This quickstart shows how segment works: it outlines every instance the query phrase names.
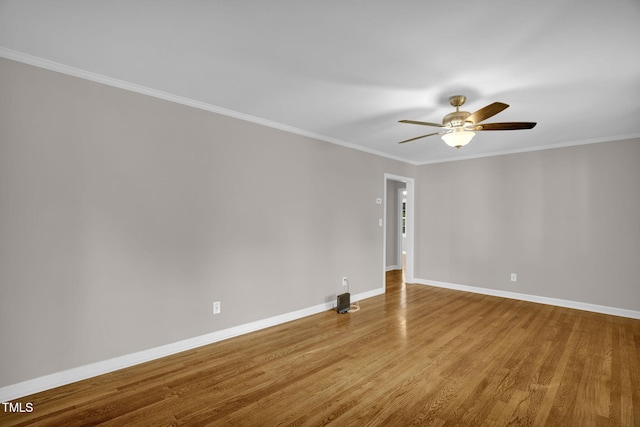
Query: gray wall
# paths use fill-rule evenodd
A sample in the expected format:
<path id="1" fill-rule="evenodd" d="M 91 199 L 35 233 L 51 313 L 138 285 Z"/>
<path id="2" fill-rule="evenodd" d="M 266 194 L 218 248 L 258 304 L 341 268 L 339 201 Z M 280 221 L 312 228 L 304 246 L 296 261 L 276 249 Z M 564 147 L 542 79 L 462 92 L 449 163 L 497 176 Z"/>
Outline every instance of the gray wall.
<path id="1" fill-rule="evenodd" d="M 342 289 L 340 277 L 348 275 L 352 294 L 382 288 L 382 228 L 377 225 L 384 209 L 374 201 L 383 195 L 383 173 L 414 177 L 416 167 L 332 144 L 9 61 L 0 58 L 0 343 L 0 387 L 95 362 L 332 301 Z M 212 316 L 212 301 L 222 301 L 222 314 Z"/>
<path id="2" fill-rule="evenodd" d="M 422 166 L 418 167 L 416 201 L 416 278 L 432 280 L 635 310 L 640 310 L 640 141 L 636 139 Z M 518 273 L 518 282 L 510 282 L 510 272 Z"/>
<path id="3" fill-rule="evenodd" d="M 340 277 L 349 276 L 351 292 L 358 293 L 382 287 L 382 228 L 377 226 L 385 208 L 374 201 L 383 195 L 383 173 L 416 178 L 416 278 L 420 278 L 631 309 L 640 311 L 640 140 L 631 140 L 416 167 L 296 135 L 9 61 L 0 60 L 0 386 L 7 385 L 332 301 L 341 288 Z M 212 301 L 222 301 L 222 314 L 212 316 Z M 509 282 L 509 273 L 518 272 L 518 283 Z"/>

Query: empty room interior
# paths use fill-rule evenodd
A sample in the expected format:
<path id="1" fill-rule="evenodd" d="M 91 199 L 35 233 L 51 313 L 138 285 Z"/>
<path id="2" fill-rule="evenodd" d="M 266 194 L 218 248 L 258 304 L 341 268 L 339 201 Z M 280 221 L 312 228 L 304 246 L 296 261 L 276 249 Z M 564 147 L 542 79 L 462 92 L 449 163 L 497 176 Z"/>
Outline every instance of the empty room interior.
<path id="1" fill-rule="evenodd" d="M 640 54 L 640 4 L 635 0 L 601 3 L 570 0 L 516 3 L 503 0 L 464 4 L 407 1 L 332 2 L 118 1 L 0 1 L 0 425 L 343 425 L 485 425 L 640 426 Z"/>

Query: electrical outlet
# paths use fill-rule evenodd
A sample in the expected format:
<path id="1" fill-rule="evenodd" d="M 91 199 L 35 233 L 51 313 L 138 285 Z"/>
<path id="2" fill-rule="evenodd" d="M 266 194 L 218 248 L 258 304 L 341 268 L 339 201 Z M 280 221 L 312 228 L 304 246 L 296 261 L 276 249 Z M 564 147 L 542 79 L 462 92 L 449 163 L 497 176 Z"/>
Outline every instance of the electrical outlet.
<path id="1" fill-rule="evenodd" d="M 221 310 L 221 302 L 219 301 L 215 301 L 213 304 L 213 314 L 220 314 Z"/>
<path id="2" fill-rule="evenodd" d="M 346 276 L 344 277 L 342 277 L 342 286 L 345 287 L 348 285 L 348 280 Z"/>
<path id="3" fill-rule="evenodd" d="M 511 281 L 513 282 L 517 282 L 517 274 L 515 273 L 511 273 Z"/>

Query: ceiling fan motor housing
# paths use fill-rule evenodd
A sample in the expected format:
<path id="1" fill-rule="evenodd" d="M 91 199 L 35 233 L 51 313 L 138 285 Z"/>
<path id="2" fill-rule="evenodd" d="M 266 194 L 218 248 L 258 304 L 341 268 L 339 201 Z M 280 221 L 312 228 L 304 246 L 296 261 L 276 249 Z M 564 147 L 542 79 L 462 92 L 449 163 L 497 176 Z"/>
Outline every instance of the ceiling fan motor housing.
<path id="1" fill-rule="evenodd" d="M 470 116 L 471 113 L 464 111 L 457 111 L 447 114 L 443 119 L 443 125 L 450 127 L 457 127 L 464 126 L 467 121 L 466 119 Z"/>

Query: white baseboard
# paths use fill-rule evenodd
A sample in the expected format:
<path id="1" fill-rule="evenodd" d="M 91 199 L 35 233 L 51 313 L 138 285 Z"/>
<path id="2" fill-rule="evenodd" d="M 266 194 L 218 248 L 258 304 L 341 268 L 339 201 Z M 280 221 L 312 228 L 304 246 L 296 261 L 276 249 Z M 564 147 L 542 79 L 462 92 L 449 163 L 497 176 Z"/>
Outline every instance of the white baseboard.
<path id="1" fill-rule="evenodd" d="M 640 319 L 640 311 L 631 310 L 587 303 L 540 296 L 477 287 L 423 279 L 414 279 L 412 283 L 438 287 L 480 294 L 520 300 L 575 309 L 636 319 Z"/>
<path id="2" fill-rule="evenodd" d="M 181 352 L 298 319 L 335 308 L 335 302 L 328 302 L 311 307 L 214 332 L 200 336 L 138 352 L 51 374 L 0 388 L 0 402 L 5 402 L 57 387 L 111 372 Z M 594 312 L 631 318 L 640 319 L 640 312 L 631 310 L 572 301 L 463 285 L 424 279 L 415 279 L 413 283 L 500 297 L 539 303 Z M 385 293 L 384 287 L 351 296 L 353 301 L 360 301 Z"/>
<path id="3" fill-rule="evenodd" d="M 6 402 L 46 390 L 72 383 L 132 366 L 231 338 L 315 314 L 335 308 L 335 302 L 328 302 L 315 306 L 233 327 L 173 343 L 141 351 L 47 375 L 8 386 L 0 387 L 0 402 Z M 384 287 L 351 296 L 354 301 L 362 300 L 385 293 Z"/>
<path id="4" fill-rule="evenodd" d="M 365 292 L 358 294 L 352 296 L 351 300 L 354 301 L 359 301 L 379 295 L 383 295 L 386 291 L 384 287 Z"/>
<path id="5" fill-rule="evenodd" d="M 393 265 L 392 266 L 388 266 L 385 268 L 385 272 L 386 271 L 400 270 L 401 268 L 402 267 L 397 265 Z"/>

